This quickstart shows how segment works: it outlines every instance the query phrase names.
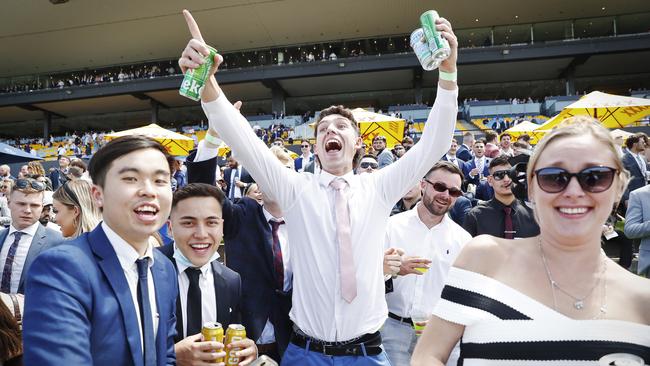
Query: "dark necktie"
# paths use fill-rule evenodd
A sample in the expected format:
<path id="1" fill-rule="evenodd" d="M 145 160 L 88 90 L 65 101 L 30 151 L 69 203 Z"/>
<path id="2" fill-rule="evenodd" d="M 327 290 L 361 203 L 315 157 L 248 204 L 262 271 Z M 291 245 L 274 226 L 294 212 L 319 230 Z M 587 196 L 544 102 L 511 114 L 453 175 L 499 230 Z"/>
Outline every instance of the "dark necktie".
<path id="1" fill-rule="evenodd" d="M 136 261 L 139 279 L 137 289 L 138 301 L 142 331 L 143 344 L 144 364 L 146 366 L 151 366 L 156 365 L 156 351 L 153 321 L 151 306 L 149 300 L 148 277 L 148 258 L 137 259 Z"/>
<path id="2" fill-rule="evenodd" d="M 194 335 L 200 332 L 202 327 L 202 309 L 201 290 L 199 286 L 199 278 L 201 273 L 200 269 L 188 267 L 185 272 L 189 280 L 189 285 L 187 293 L 187 299 L 186 303 L 187 313 L 187 327 L 186 336 Z"/>
<path id="3" fill-rule="evenodd" d="M 239 171 L 236 167 L 232 173 L 233 177 L 230 188 L 229 197 L 232 200 L 234 200 L 235 196 L 235 189 L 238 189 L 236 183 L 239 178 Z"/>
<path id="4" fill-rule="evenodd" d="M 280 221 L 269 220 L 269 225 L 270 223 L 272 229 L 273 245 L 272 252 L 273 250 L 273 264 L 276 276 L 276 284 L 280 290 L 284 290 L 284 268 L 282 254 L 278 232 L 279 226 L 285 223 L 284 221 Z"/>
<path id="5" fill-rule="evenodd" d="M 0 291 L 6 293 L 10 293 L 11 287 L 11 282 L 12 270 L 14 259 L 17 249 L 19 243 L 21 238 L 24 233 L 17 231 L 14 234 L 14 241 L 11 245 L 8 252 L 4 266 L 2 276 Z"/>
<path id="6" fill-rule="evenodd" d="M 504 207 L 503 209 L 505 213 L 505 228 L 504 232 L 505 236 L 503 236 L 507 239 L 514 239 L 514 234 L 515 232 L 513 226 L 512 217 L 511 212 L 512 214 L 512 208 L 510 207 Z"/>

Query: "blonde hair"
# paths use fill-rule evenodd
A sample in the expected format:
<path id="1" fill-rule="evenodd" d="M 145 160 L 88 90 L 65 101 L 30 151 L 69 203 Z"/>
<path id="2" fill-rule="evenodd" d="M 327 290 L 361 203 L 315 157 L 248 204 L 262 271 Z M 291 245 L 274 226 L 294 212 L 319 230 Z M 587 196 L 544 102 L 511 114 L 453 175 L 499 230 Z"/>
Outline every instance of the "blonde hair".
<path id="1" fill-rule="evenodd" d="M 73 238 L 79 237 L 82 233 L 92 231 L 98 225 L 101 220 L 101 213 L 91 194 L 91 184 L 84 180 L 76 180 L 67 182 L 55 191 L 52 198 L 71 208 L 77 207 L 79 210 L 78 220 L 75 221 L 76 229 Z"/>
<path id="2" fill-rule="evenodd" d="M 289 154 L 283 147 L 277 146 L 272 146 L 270 149 L 271 151 L 278 159 L 283 165 L 293 168 L 292 164 L 293 160 Z"/>
<path id="3" fill-rule="evenodd" d="M 46 176 L 45 171 L 43 167 L 40 162 L 36 161 L 31 161 L 28 163 L 28 167 L 31 168 L 32 173 L 31 174 L 35 176 L 36 175 Z"/>
<path id="4" fill-rule="evenodd" d="M 607 150 L 611 153 L 615 164 L 614 168 L 618 170 L 619 186 L 620 190 L 617 197 L 617 202 L 619 201 L 629 180 L 630 174 L 625 168 L 619 156 L 616 148 L 616 144 L 609 131 L 601 125 L 598 120 L 588 116 L 574 116 L 564 120 L 555 128 L 550 132 L 544 136 L 542 140 L 537 145 L 527 165 L 527 182 L 532 182 L 534 172 L 539 158 L 550 143 L 559 139 L 580 136 L 592 136 Z M 598 149 L 602 146 L 594 146 L 594 149 Z"/>

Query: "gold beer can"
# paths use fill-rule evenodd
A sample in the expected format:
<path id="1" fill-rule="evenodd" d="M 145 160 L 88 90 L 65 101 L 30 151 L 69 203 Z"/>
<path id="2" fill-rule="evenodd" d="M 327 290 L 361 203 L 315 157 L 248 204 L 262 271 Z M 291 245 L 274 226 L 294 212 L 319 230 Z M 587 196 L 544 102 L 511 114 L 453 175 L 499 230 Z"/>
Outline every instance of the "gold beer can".
<path id="1" fill-rule="evenodd" d="M 201 332 L 204 341 L 215 341 L 223 344 L 224 336 L 224 332 L 223 328 L 221 324 L 217 322 L 207 322 L 203 324 Z M 223 358 L 219 358 L 210 362 L 211 363 L 216 363 L 223 362 Z"/>
<path id="2" fill-rule="evenodd" d="M 245 327 L 240 324 L 230 324 L 226 332 L 226 339 L 224 344 L 228 345 L 234 342 L 242 340 L 246 338 L 246 334 Z M 226 350 L 226 359 L 225 366 L 235 366 L 239 364 L 240 358 L 235 354 L 242 349 L 238 347 L 234 347 Z"/>

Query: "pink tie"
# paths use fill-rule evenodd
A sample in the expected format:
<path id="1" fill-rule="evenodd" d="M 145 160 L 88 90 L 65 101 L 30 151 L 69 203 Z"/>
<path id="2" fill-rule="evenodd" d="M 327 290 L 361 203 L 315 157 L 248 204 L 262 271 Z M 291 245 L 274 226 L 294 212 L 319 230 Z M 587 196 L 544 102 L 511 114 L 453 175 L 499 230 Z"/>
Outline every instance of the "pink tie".
<path id="1" fill-rule="evenodd" d="M 339 243 L 339 261 L 340 269 L 341 291 L 343 299 L 349 303 L 353 301 L 357 294 L 356 277 L 351 240 L 351 231 L 348 204 L 347 199 L 342 190 L 347 186 L 347 182 L 341 178 L 335 178 L 330 184 L 336 191 L 336 198 L 335 207 L 337 231 L 337 236 Z"/>

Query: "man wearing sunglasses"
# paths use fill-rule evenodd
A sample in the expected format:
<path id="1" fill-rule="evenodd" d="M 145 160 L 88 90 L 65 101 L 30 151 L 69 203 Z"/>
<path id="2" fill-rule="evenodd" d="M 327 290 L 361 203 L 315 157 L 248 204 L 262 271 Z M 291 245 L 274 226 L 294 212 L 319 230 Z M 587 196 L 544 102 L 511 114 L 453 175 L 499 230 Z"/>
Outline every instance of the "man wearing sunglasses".
<path id="1" fill-rule="evenodd" d="M 314 160 L 314 154 L 311 153 L 311 146 L 309 140 L 305 139 L 301 139 L 301 154 L 298 158 L 294 160 L 294 167 L 296 171 L 301 172 L 305 170 L 306 166 Z"/>
<path id="2" fill-rule="evenodd" d="M 451 265 L 465 244 L 471 240 L 471 236 L 450 218 L 448 213 L 458 197 L 462 195 L 460 188 L 463 180 L 462 172 L 456 165 L 446 161 L 438 161 L 420 182 L 422 200 L 411 210 L 392 216 L 387 223 L 385 248 L 398 247 L 405 251 L 398 278 L 392 279 L 393 291 L 386 295 L 389 312 L 389 317 L 381 330 L 384 346 L 392 364 L 397 366 L 408 365 L 412 353 L 417 340 L 411 317 L 419 313 L 430 314 L 439 298 Z M 452 361 L 447 364 L 456 364 Z"/>
<path id="3" fill-rule="evenodd" d="M 0 265 L 2 269 L 2 275 L 0 292 L 11 293 L 24 293 L 24 287 L 25 275 L 33 261 L 40 252 L 61 242 L 63 238 L 59 232 L 45 227 L 39 222 L 43 205 L 45 185 L 35 180 L 22 178 L 16 180 L 14 187 L 8 198 L 8 203 L 11 213 L 12 222 L 9 228 L 0 231 Z"/>
<path id="4" fill-rule="evenodd" d="M 487 179 L 488 183 L 494 191 L 494 197 L 486 202 L 475 207 L 466 215 L 463 228 L 473 236 L 485 234 L 508 239 L 533 237 L 539 234 L 539 228 L 534 217 L 533 210 L 521 201 L 517 200 L 512 191 L 512 181 L 509 175 L 511 166 L 506 155 L 502 155 L 490 161 L 489 170 L 490 174 Z"/>
<path id="5" fill-rule="evenodd" d="M 366 173 L 372 173 L 378 170 L 379 169 L 379 165 L 377 159 L 372 155 L 364 155 L 361 160 L 357 169 L 357 174 Z"/>

